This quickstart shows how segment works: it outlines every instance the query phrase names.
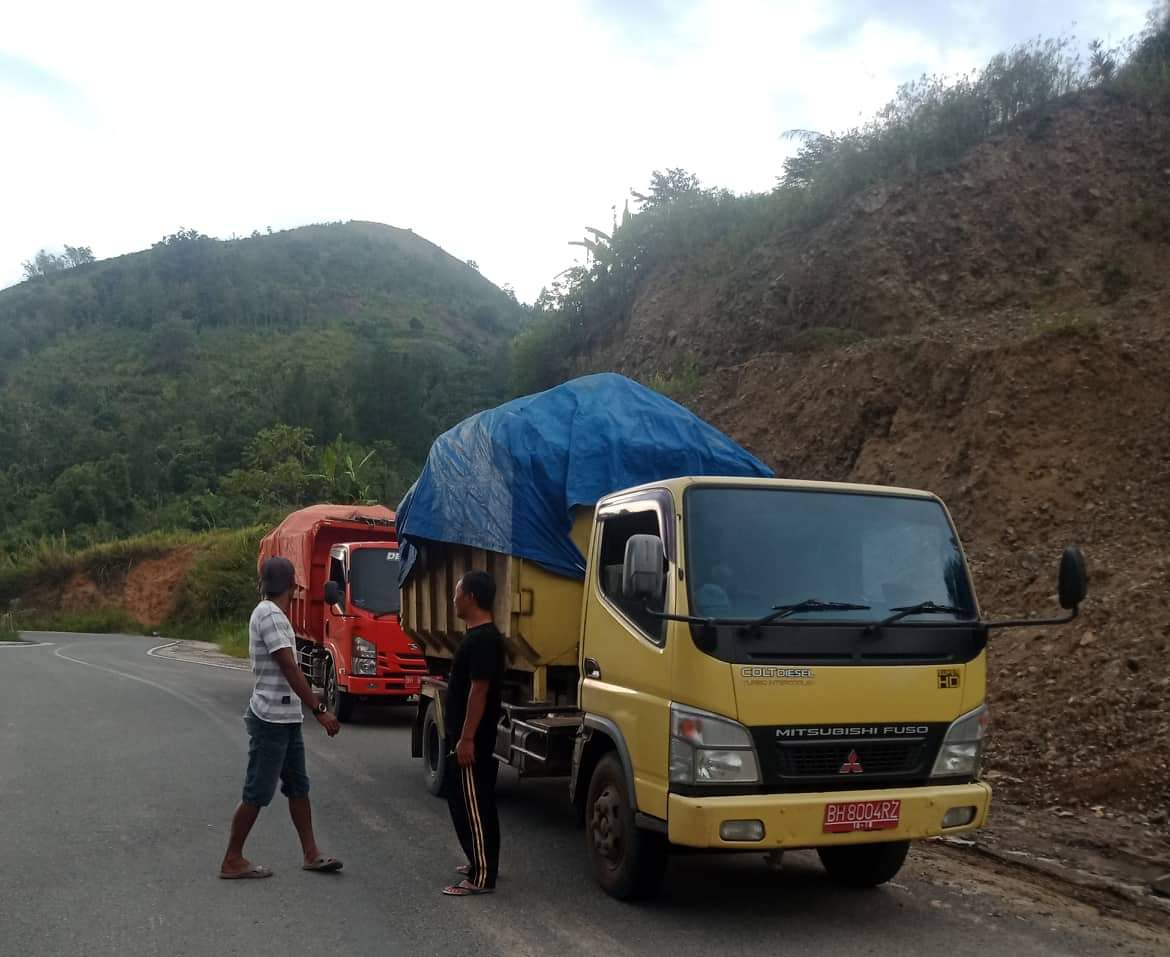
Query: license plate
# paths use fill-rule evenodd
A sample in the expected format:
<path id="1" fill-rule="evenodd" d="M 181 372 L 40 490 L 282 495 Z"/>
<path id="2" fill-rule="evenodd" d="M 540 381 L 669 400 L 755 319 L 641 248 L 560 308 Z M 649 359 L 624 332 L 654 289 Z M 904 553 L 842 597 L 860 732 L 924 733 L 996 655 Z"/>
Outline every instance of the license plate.
<path id="1" fill-rule="evenodd" d="M 858 831 L 871 831 L 893 829 L 899 825 L 901 800 L 870 800 L 826 804 L 822 830 L 827 833 L 842 833 Z"/>
<path id="2" fill-rule="evenodd" d="M 405 690 L 409 693 L 417 693 L 420 688 L 420 678 L 407 678 L 404 684 Z"/>

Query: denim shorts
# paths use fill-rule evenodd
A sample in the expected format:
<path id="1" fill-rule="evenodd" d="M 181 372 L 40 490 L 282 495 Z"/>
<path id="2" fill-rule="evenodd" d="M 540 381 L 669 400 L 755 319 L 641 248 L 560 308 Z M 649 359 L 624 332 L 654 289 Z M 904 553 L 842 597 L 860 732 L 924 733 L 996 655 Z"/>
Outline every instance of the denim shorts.
<path id="1" fill-rule="evenodd" d="M 301 723 L 274 723 L 261 720 L 249 709 L 244 718 L 249 735 L 249 759 L 242 799 L 244 803 L 260 807 L 268 806 L 275 794 L 277 782 L 281 782 L 281 792 L 290 799 L 308 797 L 310 782 L 306 771 L 305 754 Z"/>

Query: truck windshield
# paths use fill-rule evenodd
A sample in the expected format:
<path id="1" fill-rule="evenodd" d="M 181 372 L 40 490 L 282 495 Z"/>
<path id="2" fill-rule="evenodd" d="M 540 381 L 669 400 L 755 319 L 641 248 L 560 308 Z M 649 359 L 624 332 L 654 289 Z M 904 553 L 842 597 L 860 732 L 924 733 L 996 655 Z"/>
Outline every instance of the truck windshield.
<path id="1" fill-rule="evenodd" d="M 366 548 L 356 549 L 351 553 L 350 572 L 350 594 L 353 605 L 369 613 L 377 615 L 399 612 L 400 606 L 399 575 L 399 550 L 395 547 L 383 548 Z"/>
<path id="2" fill-rule="evenodd" d="M 864 609 L 789 614 L 787 620 L 877 621 L 895 609 L 928 601 L 959 609 L 960 613 L 924 612 L 909 621 L 951 621 L 975 616 L 972 589 L 956 535 L 942 507 L 935 500 L 875 494 L 858 494 L 778 488 L 709 487 L 692 489 L 686 494 L 688 587 L 693 616 L 740 619 L 760 619 L 777 606 L 796 604 L 811 598 L 869 606 Z"/>

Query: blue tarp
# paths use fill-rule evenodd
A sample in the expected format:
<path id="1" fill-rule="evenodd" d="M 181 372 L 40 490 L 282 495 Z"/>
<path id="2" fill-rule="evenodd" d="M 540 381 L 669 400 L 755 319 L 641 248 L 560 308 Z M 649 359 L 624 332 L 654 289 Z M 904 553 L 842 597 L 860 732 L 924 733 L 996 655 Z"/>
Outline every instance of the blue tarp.
<path id="1" fill-rule="evenodd" d="M 607 494 L 621 489 L 673 477 L 711 475 L 771 477 L 774 472 L 725 435 L 673 401 L 625 377 L 613 373 L 587 376 L 472 416 L 435 440 L 420 476 L 396 510 L 399 540 L 406 545 L 403 578 L 408 577 L 413 556 L 412 541 L 421 539 L 466 545 L 533 560 L 551 571 L 578 579 L 584 576 L 586 561 L 569 537 L 574 506 L 591 506 Z"/>

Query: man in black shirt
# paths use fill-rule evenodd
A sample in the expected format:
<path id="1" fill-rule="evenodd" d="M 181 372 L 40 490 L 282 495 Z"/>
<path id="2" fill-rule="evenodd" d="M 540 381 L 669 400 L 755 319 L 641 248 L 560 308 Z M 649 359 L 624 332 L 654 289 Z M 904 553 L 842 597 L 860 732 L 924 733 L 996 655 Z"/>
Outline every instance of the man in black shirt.
<path id="1" fill-rule="evenodd" d="M 487 572 L 473 571 L 461 578 L 454 595 L 455 613 L 469 628 L 454 656 L 445 703 L 445 722 L 449 765 L 447 779 L 448 800 L 454 826 L 469 863 L 457 869 L 467 878 L 443 890 L 448 896 L 471 896 L 494 891 L 498 868 L 500 835 L 494 788 L 499 765 L 493 755 L 496 730 L 500 715 L 505 656 L 503 638 L 493 622 L 491 610 L 495 601 L 496 585 Z"/>

